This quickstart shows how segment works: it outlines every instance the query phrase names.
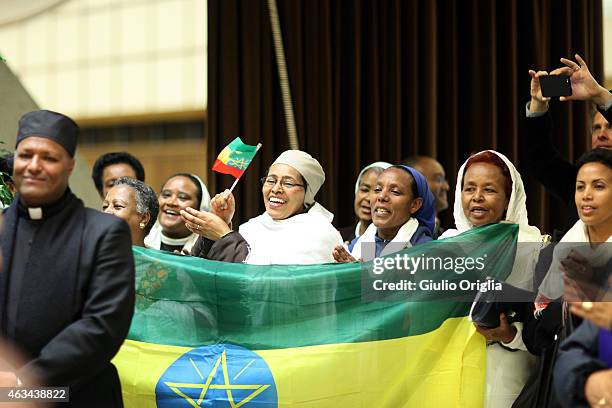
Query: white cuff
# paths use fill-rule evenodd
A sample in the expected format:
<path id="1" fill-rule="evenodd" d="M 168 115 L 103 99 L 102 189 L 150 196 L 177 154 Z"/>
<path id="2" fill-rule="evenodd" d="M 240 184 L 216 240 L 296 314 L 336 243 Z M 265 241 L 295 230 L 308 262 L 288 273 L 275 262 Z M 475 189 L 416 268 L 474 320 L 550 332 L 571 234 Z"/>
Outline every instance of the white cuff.
<path id="1" fill-rule="evenodd" d="M 526 117 L 530 118 L 534 118 L 544 116 L 547 112 L 548 111 L 535 112 L 531 112 L 530 109 L 530 100 L 526 105 Z"/>
<path id="2" fill-rule="evenodd" d="M 514 339 L 508 343 L 501 342 L 502 345 L 509 348 L 514 349 L 520 350 L 527 351 L 527 349 L 523 341 L 522 336 L 523 322 L 515 322 L 511 324 L 517 329 Z"/>
<path id="3" fill-rule="evenodd" d="M 598 105 L 598 108 L 604 111 L 608 110 L 609 109 L 612 107 L 612 99 L 611 99 L 604 105 Z"/>

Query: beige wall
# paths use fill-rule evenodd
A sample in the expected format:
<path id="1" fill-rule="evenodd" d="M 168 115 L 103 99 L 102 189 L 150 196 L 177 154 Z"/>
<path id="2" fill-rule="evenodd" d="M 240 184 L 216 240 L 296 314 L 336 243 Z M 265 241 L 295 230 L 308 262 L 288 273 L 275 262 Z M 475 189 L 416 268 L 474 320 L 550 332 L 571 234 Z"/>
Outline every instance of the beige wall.
<path id="1" fill-rule="evenodd" d="M 0 62 L 0 101 L 8 101 L 5 103 L 0 103 L 0 140 L 4 142 L 2 146 L 8 150 L 13 151 L 15 143 L 18 126 L 18 120 L 23 114 L 38 108 L 36 104 L 28 94 L 15 76 L 4 62 Z M 76 166 L 70 179 L 70 185 L 73 192 L 83 200 L 87 206 L 94 207 L 98 207 L 98 195 L 94 187 L 90 177 L 91 171 L 82 158 L 80 151 L 77 148 L 76 159 Z"/>
<path id="2" fill-rule="evenodd" d="M 77 119 L 198 110 L 203 111 L 206 107 L 206 73 L 207 15 L 206 0 L 67 0 L 32 17 L 0 26 L 0 52 L 40 107 L 63 112 Z"/>
<path id="3" fill-rule="evenodd" d="M 206 183 L 209 170 L 204 158 L 206 157 L 206 145 L 204 141 L 189 140 L 191 141 L 174 141 L 150 143 L 144 142 L 133 142 L 129 144 L 92 144 L 79 146 L 78 151 L 83 166 L 87 168 L 90 175 L 93 163 L 102 154 L 114 151 L 126 151 L 137 157 L 145 167 L 146 181 L 158 194 L 163 182 L 173 173 L 182 172 L 193 173 L 199 176 Z"/>

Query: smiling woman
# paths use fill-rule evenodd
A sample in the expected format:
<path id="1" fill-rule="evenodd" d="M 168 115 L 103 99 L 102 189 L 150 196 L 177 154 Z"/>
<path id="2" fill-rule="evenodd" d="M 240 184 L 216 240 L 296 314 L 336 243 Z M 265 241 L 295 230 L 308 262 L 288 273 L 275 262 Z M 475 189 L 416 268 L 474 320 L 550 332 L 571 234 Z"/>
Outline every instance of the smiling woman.
<path id="1" fill-rule="evenodd" d="M 114 186 L 110 188 L 102 204 L 102 211 L 119 217 L 124 219 L 130 228 L 132 241 L 132 245 L 144 247 L 144 238 L 151 230 L 157 218 L 159 207 L 157 198 L 153 189 L 140 181 L 129 177 L 121 177 L 115 181 Z"/>
<path id="2" fill-rule="evenodd" d="M 197 208 L 201 211 L 208 211 L 210 204 L 210 196 L 206 187 L 200 178 L 192 174 L 184 173 L 178 173 L 169 177 L 166 182 L 162 185 L 161 192 L 158 198 L 159 202 L 159 215 L 155 224 L 145 239 L 145 245 L 149 248 L 171 251 L 190 251 L 199 236 L 189 230 L 180 215 L 181 211 L 187 208 Z"/>
<path id="3" fill-rule="evenodd" d="M 211 213 L 202 213 L 189 208 L 181 213 L 189 229 L 203 236 L 194 247 L 192 254 L 204 258 L 232 262 L 242 262 L 261 265 L 272 264 L 312 264 L 333 262 L 331 252 L 334 247 L 342 242 L 341 236 L 331 223 L 333 215 L 313 199 L 325 180 L 325 174 L 318 161 L 306 153 L 295 149 L 283 152 L 270 167 L 267 174 L 262 180 L 262 195 L 266 211 L 261 215 L 252 219 L 240 226 L 238 231 L 232 231 L 230 227 L 235 207 L 234 197 L 228 190 L 214 197 L 211 203 Z"/>

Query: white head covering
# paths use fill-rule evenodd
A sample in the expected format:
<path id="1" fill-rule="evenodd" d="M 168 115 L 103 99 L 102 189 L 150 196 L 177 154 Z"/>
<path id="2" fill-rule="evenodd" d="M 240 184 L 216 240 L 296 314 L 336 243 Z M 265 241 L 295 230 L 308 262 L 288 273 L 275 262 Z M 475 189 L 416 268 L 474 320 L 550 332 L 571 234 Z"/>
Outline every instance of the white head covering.
<path id="1" fill-rule="evenodd" d="M 371 169 L 376 168 L 384 170 L 385 170 L 393 165 L 387 162 L 379 161 L 368 165 L 361 170 L 356 180 L 355 187 L 355 194 L 357 194 L 359 187 L 360 181 L 362 177 L 367 171 Z"/>
<path id="2" fill-rule="evenodd" d="M 357 195 L 359 188 L 360 181 L 363 175 L 369 170 L 375 168 L 385 170 L 393 165 L 386 162 L 378 161 L 380 162 L 375 162 L 363 168 L 360 172 L 356 180 L 355 187 L 355 195 Z M 360 231 L 362 222 L 360 219 L 355 226 L 355 237 L 360 237 Z"/>
<path id="3" fill-rule="evenodd" d="M 471 156 L 470 158 L 486 152 L 493 153 L 503 160 L 509 170 L 512 181 L 512 187 L 508 207 L 504 221 L 519 224 L 519 235 L 540 239 L 542 235 L 537 227 L 529 225 L 526 204 L 526 196 L 524 186 L 520 174 L 510 160 L 503 154 L 493 150 L 485 150 Z M 453 235 L 467 231 L 473 227 L 464 213 L 462 203 L 462 186 L 465 169 L 468 159 L 459 169 L 455 191 L 455 197 L 453 213 L 457 230 L 448 230 L 451 231 L 456 231 Z M 445 233 L 443 237 L 453 236 Z"/>
<path id="4" fill-rule="evenodd" d="M 470 158 L 485 152 L 493 153 L 503 160 L 509 170 L 512 181 L 512 187 L 508 207 L 504 221 L 519 224 L 519 231 L 518 242 L 541 242 L 543 246 L 521 247 L 517 253 L 513 270 L 506 282 L 523 289 L 531 290 L 533 274 L 539 255 L 539 251 L 549 240 L 548 235 L 542 235 L 537 227 L 529 225 L 526 204 L 526 195 L 521 176 L 511 161 L 503 154 L 493 150 L 485 150 L 471 156 Z M 464 213 L 462 203 L 462 185 L 467 159 L 459 169 L 455 191 L 455 197 L 453 214 L 457 229 L 449 229 L 443 233 L 440 239 L 451 237 L 466 231 L 474 227 Z M 521 248 L 527 252 L 522 254 Z"/>
<path id="5" fill-rule="evenodd" d="M 145 247 L 155 249 L 160 249 L 162 241 L 167 245 L 183 245 L 183 249 L 190 250 L 195 243 L 198 237 L 198 234 L 193 233 L 183 238 L 171 238 L 164 235 L 162 231 L 162 227 L 157 219 L 154 225 L 148 235 L 144 239 Z M 192 176 L 199 182 L 202 193 L 199 209 L 201 211 L 210 211 L 210 206 L 211 198 L 206 186 L 200 177 L 194 174 L 188 173 Z M 178 176 L 181 174 L 175 174 L 168 179 Z"/>
<path id="6" fill-rule="evenodd" d="M 314 198 L 325 180 L 325 173 L 320 163 L 309 154 L 299 150 L 288 150 L 280 154 L 273 164 L 286 164 L 296 169 L 302 176 L 305 180 L 307 184 L 304 201 L 306 207 L 311 207 L 315 202 Z"/>
<path id="7" fill-rule="evenodd" d="M 190 173 L 190 175 L 194 177 L 199 183 L 202 191 L 202 197 L 199 210 L 202 211 L 210 211 L 210 205 L 211 199 L 209 191 L 208 191 L 206 186 L 202 179 L 198 176 L 194 174 Z"/>

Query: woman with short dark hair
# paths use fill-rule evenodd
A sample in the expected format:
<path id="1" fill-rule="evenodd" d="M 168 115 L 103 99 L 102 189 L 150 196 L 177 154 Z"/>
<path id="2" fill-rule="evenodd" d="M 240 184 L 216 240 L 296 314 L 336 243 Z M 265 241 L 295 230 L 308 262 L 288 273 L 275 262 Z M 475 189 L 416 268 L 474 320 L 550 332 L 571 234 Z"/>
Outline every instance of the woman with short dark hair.
<path id="1" fill-rule="evenodd" d="M 565 297 L 580 295 L 582 302 L 574 302 L 572 306 L 573 311 L 586 319 L 600 322 L 607 321 L 606 327 L 600 327 L 589 321 L 584 321 L 560 347 L 560 353 L 555 365 L 553 378 L 558 398 L 562 405 L 569 407 L 612 406 L 612 328 L 610 324 L 612 317 L 597 320 L 594 315 L 600 308 L 597 301 L 611 301 L 610 288 L 610 272 L 612 265 L 612 150 L 597 148 L 583 155 L 577 162 L 578 173 L 576 178 L 575 199 L 579 219 L 565 235 L 555 249 L 550 269 L 540 288 L 540 293 L 553 298 L 565 292 Z M 572 243 L 571 247 L 563 246 L 563 243 Z"/>
<path id="2" fill-rule="evenodd" d="M 151 187 L 138 180 L 127 177 L 123 177 L 116 180 L 114 185 L 108 192 L 102 204 L 102 211 L 111 214 L 113 214 L 125 220 L 130 228 L 132 240 L 132 245 L 144 247 L 144 238 L 149 233 L 157 218 L 159 207 L 156 194 Z"/>

